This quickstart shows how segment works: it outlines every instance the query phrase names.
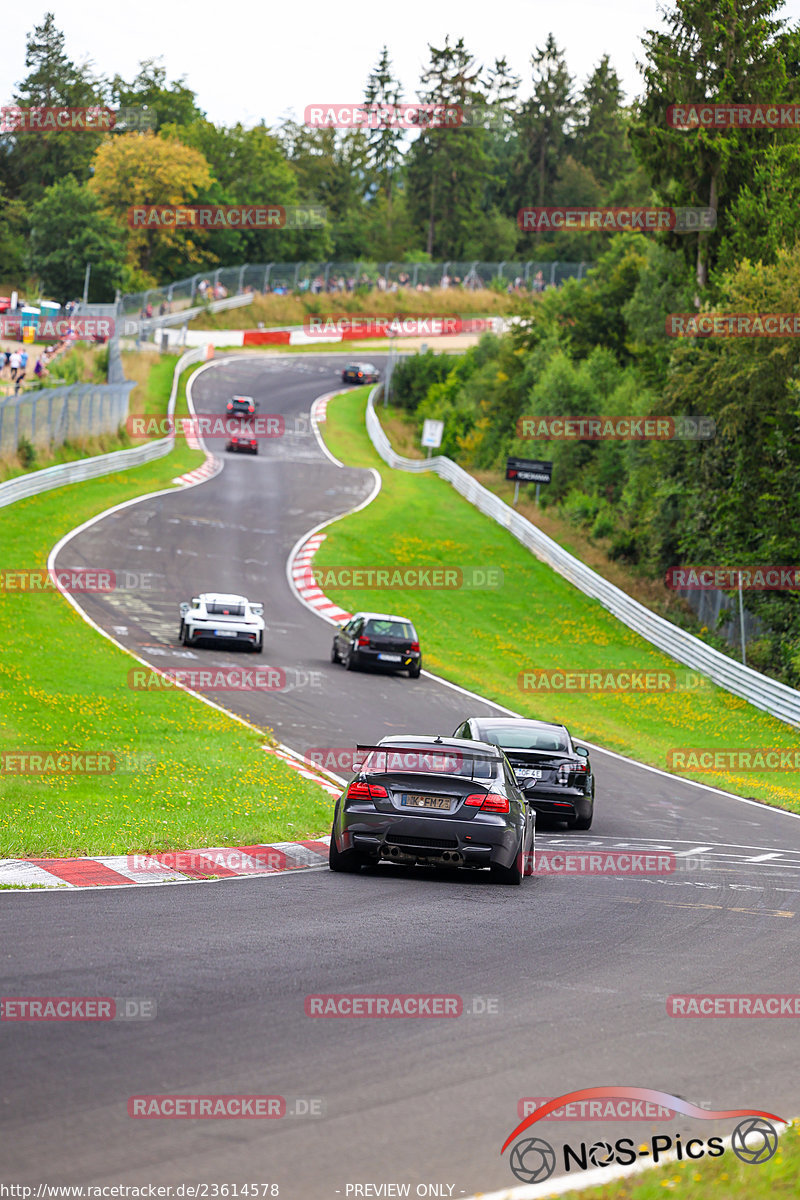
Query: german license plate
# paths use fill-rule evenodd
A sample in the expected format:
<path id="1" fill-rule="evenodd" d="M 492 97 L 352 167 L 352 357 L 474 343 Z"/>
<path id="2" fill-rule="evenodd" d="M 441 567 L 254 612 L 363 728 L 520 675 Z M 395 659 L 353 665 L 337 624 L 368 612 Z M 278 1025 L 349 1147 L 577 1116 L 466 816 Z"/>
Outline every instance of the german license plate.
<path id="1" fill-rule="evenodd" d="M 409 807 L 442 810 L 449 811 L 451 806 L 450 798 L 444 797 L 436 797 L 413 794 L 406 794 L 401 797 L 401 805 Z"/>
<path id="2" fill-rule="evenodd" d="M 383 661 L 392 662 L 399 662 L 403 659 L 401 655 L 390 654 L 384 653 L 379 653 L 378 656 L 379 660 Z"/>
<path id="3" fill-rule="evenodd" d="M 215 631 L 216 636 L 224 637 L 233 638 L 237 637 L 237 633 L 235 630 L 217 629 Z"/>
<path id="4" fill-rule="evenodd" d="M 541 779 L 543 776 L 543 772 L 541 769 L 525 768 L 516 769 L 516 774 L 518 777 L 525 778 Z"/>

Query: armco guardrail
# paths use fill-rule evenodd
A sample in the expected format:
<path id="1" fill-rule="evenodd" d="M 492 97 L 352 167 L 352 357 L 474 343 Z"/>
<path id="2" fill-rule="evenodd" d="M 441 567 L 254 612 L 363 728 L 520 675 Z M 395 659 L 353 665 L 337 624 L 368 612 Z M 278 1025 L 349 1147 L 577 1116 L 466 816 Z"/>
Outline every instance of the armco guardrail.
<path id="1" fill-rule="evenodd" d="M 174 444 L 174 433 L 167 437 L 133 448 L 93 457 L 32 472 L 0 484 L 0 509 L 19 500 L 59 487 L 99 477 L 111 473 L 142 465 L 169 454 Z M 182 355 L 176 364 L 168 407 L 168 415 L 173 416 L 180 375 L 186 367 L 204 360 L 206 356 L 206 347 L 199 347 Z"/>
<path id="2" fill-rule="evenodd" d="M 506 529 L 539 558 L 587 595 L 596 599 L 619 620 L 675 660 L 704 674 L 721 687 L 794 727 L 800 726 L 800 692 L 737 662 L 656 614 L 601 577 L 543 533 L 524 517 L 484 487 L 448 457 L 438 456 L 423 460 L 411 460 L 398 455 L 391 446 L 374 409 L 374 400 L 380 385 L 371 392 L 367 408 L 367 430 L 376 451 L 390 467 L 415 472 L 433 471 L 448 482 L 471 503 Z"/>

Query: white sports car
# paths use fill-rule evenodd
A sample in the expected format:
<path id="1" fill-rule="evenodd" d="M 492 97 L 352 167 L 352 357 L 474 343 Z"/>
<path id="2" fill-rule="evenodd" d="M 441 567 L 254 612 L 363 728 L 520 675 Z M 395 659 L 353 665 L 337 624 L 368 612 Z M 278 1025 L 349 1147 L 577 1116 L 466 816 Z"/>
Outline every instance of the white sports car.
<path id="1" fill-rule="evenodd" d="M 195 645 L 206 640 L 228 644 L 234 641 L 243 646 L 248 646 L 258 653 L 263 651 L 265 623 L 263 617 L 263 604 L 251 602 L 239 595 L 216 593 L 204 593 L 180 604 L 180 619 L 179 640 L 185 645 Z"/>

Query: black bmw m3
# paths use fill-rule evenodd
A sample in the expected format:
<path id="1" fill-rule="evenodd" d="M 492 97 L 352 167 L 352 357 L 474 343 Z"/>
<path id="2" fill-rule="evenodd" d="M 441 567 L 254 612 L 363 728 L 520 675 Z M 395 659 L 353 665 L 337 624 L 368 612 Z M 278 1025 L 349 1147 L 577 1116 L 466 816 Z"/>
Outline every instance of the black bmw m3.
<path id="1" fill-rule="evenodd" d="M 336 804 L 328 863 L 335 872 L 357 872 L 363 866 L 381 862 L 480 869 L 488 868 L 495 881 L 517 885 L 534 870 L 535 813 L 518 786 L 505 755 L 498 748 L 484 743 L 417 735 L 385 738 L 376 746 L 358 746 L 356 774 Z"/>

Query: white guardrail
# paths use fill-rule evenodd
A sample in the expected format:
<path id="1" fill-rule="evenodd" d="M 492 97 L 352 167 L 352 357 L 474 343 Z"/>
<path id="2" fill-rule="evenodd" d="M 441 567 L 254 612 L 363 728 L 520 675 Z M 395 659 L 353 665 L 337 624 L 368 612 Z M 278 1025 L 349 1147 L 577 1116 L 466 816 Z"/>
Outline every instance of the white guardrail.
<path id="1" fill-rule="evenodd" d="M 0 508 L 37 494 L 72 483 L 84 481 L 145 464 L 170 454 L 174 444 L 174 432 L 166 437 L 141 446 L 84 459 L 31 472 L 0 484 Z M 207 357 L 206 347 L 198 347 L 182 355 L 175 367 L 168 407 L 168 416 L 174 414 L 180 376 L 185 368 L 203 360 Z"/>
<path id="2" fill-rule="evenodd" d="M 656 614 L 599 575 L 566 551 L 524 517 L 483 486 L 447 456 L 437 456 L 423 460 L 411 460 L 399 455 L 393 450 L 374 409 L 374 401 L 380 385 L 369 394 L 366 423 L 368 434 L 378 454 L 392 468 L 415 472 L 433 471 L 449 483 L 472 504 L 507 530 L 535 555 L 587 595 L 597 600 L 619 620 L 675 660 L 704 674 L 721 687 L 792 726 L 800 727 L 800 692 L 737 662 Z"/>

